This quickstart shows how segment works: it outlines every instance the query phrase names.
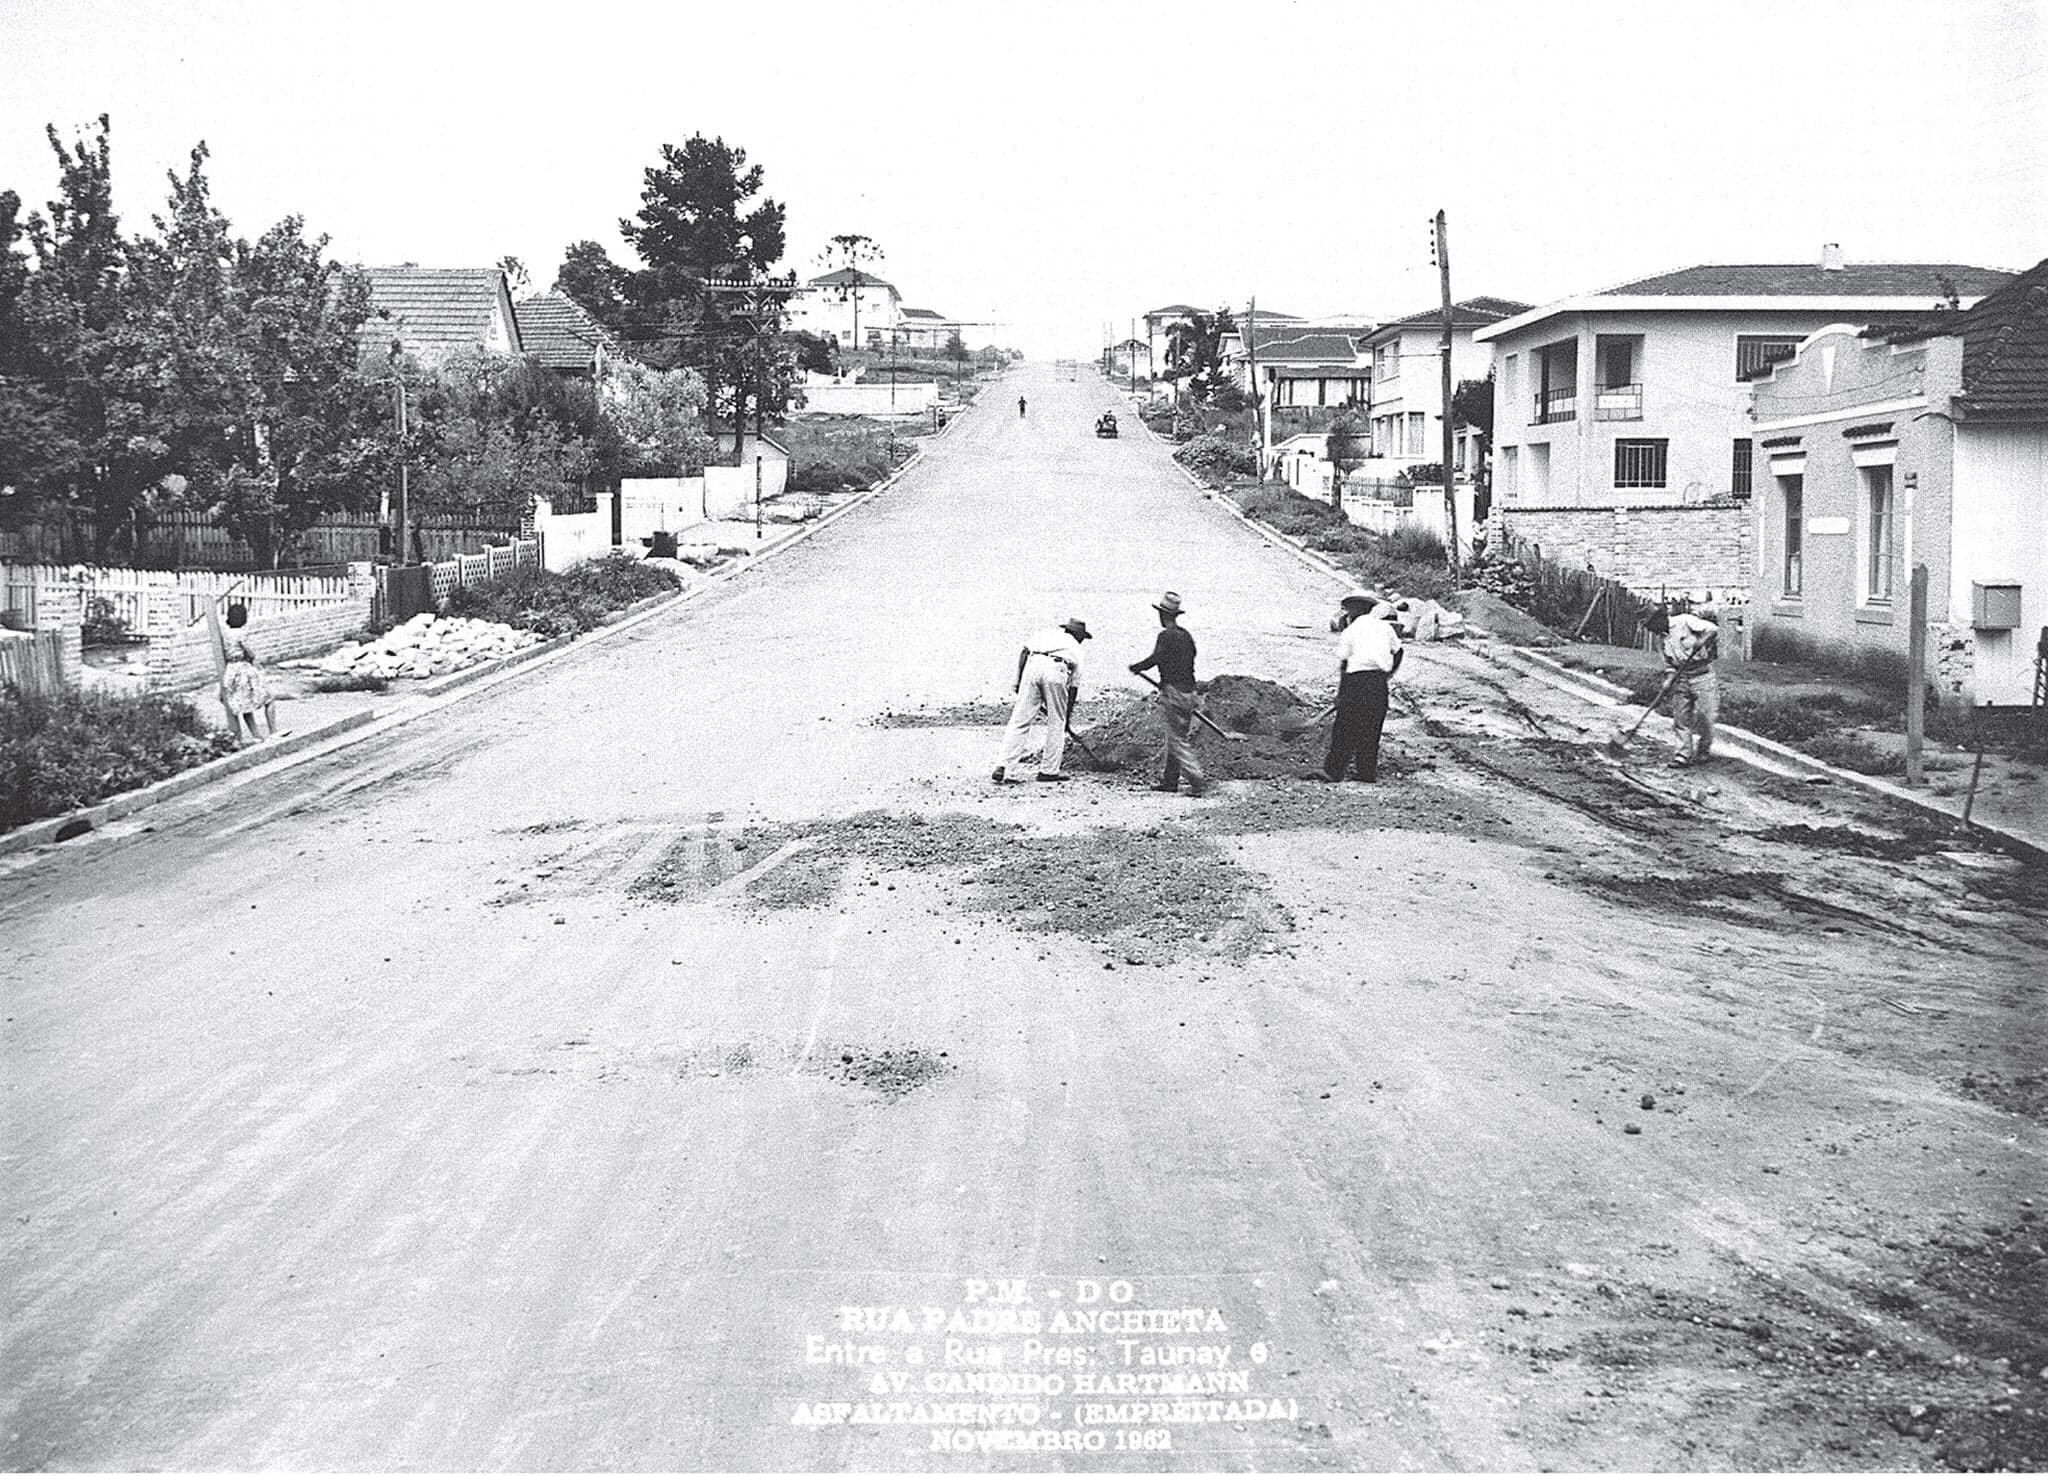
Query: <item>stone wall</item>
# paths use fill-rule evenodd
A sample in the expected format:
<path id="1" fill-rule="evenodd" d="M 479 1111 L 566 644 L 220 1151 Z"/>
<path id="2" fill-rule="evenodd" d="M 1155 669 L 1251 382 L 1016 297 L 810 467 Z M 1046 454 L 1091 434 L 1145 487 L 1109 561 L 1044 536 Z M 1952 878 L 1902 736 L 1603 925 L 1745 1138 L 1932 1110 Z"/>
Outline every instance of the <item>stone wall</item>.
<path id="1" fill-rule="evenodd" d="M 1662 589 L 1739 603 L 1748 601 L 1753 569 L 1753 515 L 1746 501 L 1673 506 L 1559 507 L 1497 506 L 1492 526 L 1525 543 L 1538 545 L 1545 557 L 1567 566 L 1587 568 L 1650 595 Z"/>

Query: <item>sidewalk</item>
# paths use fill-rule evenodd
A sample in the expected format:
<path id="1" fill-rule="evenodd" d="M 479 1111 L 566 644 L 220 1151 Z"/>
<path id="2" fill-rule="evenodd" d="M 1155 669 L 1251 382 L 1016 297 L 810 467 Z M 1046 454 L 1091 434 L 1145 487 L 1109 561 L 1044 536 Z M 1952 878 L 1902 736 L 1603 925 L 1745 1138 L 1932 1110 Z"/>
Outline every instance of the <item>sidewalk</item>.
<path id="1" fill-rule="evenodd" d="M 1927 783 L 1909 790 L 1899 774 L 1873 775 L 1856 772 L 1726 720 L 1721 731 L 1770 766 L 1781 764 L 1862 787 L 1896 801 L 1961 820 L 1975 763 L 1974 749 L 1929 737 L 1922 752 Z M 2048 857 L 2048 768 L 2029 751 L 2019 756 L 1986 752 L 1970 809 L 1970 822 L 2001 833 Z M 1640 704 L 1635 690 L 1662 676 L 1662 659 L 1652 651 L 1583 643 L 1536 652 L 1511 648 L 1518 663 L 1541 677 L 1549 666 L 1584 694 Z M 1806 669 L 1767 662 L 1722 661 L 1716 666 L 1722 677 L 1724 710 L 1775 700 L 1853 712 L 1869 699 L 1867 686 Z M 1849 715 L 1837 731 L 1884 752 L 1902 752 L 1904 734 L 1860 725 Z"/>

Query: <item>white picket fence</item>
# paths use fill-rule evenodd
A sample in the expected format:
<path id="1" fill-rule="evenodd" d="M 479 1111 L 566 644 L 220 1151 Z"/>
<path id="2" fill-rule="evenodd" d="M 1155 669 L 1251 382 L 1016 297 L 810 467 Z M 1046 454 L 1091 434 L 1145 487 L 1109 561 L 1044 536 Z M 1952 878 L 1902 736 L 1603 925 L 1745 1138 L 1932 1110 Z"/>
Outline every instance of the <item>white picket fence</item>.
<path id="1" fill-rule="evenodd" d="M 62 617 L 66 610 L 47 608 L 50 600 L 62 600 L 81 621 L 90 616 L 95 601 L 105 601 L 110 615 L 124 621 L 136 636 L 168 633 L 203 618 L 207 602 L 224 598 L 246 604 L 252 617 L 284 614 L 344 602 L 352 597 L 347 577 L 284 572 L 244 573 L 205 571 L 167 571 L 48 565 L 0 564 L 0 609 L 15 612 L 19 624 L 31 628 Z"/>

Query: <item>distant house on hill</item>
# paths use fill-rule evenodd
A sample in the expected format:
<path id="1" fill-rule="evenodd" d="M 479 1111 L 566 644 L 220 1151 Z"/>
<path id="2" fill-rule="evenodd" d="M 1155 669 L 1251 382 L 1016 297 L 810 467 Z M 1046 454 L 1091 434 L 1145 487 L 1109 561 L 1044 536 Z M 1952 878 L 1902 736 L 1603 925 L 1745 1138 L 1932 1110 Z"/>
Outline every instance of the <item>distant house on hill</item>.
<path id="1" fill-rule="evenodd" d="M 931 309 L 906 307 L 901 310 L 896 342 L 902 349 L 933 353 L 942 351 L 961 324 Z"/>
<path id="2" fill-rule="evenodd" d="M 546 293 L 519 300 L 512 305 L 523 350 L 545 367 L 567 377 L 600 378 L 606 364 L 622 357 L 615 337 L 578 304 L 562 293 Z"/>
<path id="3" fill-rule="evenodd" d="M 1371 450 L 1362 474 L 1375 478 L 1392 478 L 1417 465 L 1441 462 L 1444 407 L 1441 369 L 1444 314 L 1439 306 L 1389 321 L 1362 339 L 1360 348 L 1371 357 Z M 1473 340 L 1477 330 L 1530 310 L 1527 303 L 1480 295 L 1452 305 L 1452 385 L 1470 379 L 1484 379 L 1491 367 L 1492 349 Z M 1461 434 L 1453 452 L 1455 472 L 1465 473 L 1474 455 L 1469 436 Z"/>
<path id="4" fill-rule="evenodd" d="M 790 306 L 790 327 L 836 341 L 842 349 L 883 349 L 902 325 L 902 294 L 889 282 L 854 268 L 844 268 L 809 279 Z"/>
<path id="5" fill-rule="evenodd" d="M 503 271 L 496 268 L 423 268 L 409 264 L 364 268 L 370 296 L 370 314 L 358 334 L 365 358 L 382 360 L 390 355 L 395 342 L 402 353 L 426 363 L 439 363 L 458 353 L 470 351 L 516 354 L 524 351 L 520 328 Z"/>

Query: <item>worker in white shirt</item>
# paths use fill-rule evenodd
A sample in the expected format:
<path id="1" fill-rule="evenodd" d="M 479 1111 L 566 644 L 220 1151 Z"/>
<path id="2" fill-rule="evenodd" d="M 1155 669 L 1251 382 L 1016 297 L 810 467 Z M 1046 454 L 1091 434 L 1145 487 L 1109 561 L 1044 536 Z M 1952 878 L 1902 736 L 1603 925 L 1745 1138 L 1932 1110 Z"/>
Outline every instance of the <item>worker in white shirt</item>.
<path id="1" fill-rule="evenodd" d="M 1658 638 L 1665 665 L 1671 674 L 1670 708 L 1679 750 L 1672 763 L 1679 768 L 1704 763 L 1711 755 L 1718 712 L 1719 684 L 1713 663 L 1718 657 L 1719 625 L 1688 612 L 1674 615 L 1660 608 L 1642 621 L 1643 628 Z"/>
<path id="2" fill-rule="evenodd" d="M 1008 772 L 1021 764 L 1029 748 L 1030 729 L 1042 720 L 1046 730 L 1036 778 L 1041 782 L 1062 782 L 1072 777 L 1060 772 L 1069 719 L 1077 694 L 1082 642 L 1091 637 L 1083 620 L 1071 620 L 1035 633 L 1020 651 L 1015 700 L 1000 759 L 990 778 L 996 783 L 1013 782 Z"/>
<path id="3" fill-rule="evenodd" d="M 1334 723 L 1323 770 L 1310 772 L 1306 777 L 1334 782 L 1343 779 L 1348 766 L 1360 782 L 1376 783 L 1380 740 L 1389 702 L 1389 681 L 1401 664 L 1403 652 L 1398 628 L 1387 619 L 1373 618 L 1379 599 L 1362 590 L 1345 595 L 1332 628 L 1338 633 L 1339 685 Z"/>

